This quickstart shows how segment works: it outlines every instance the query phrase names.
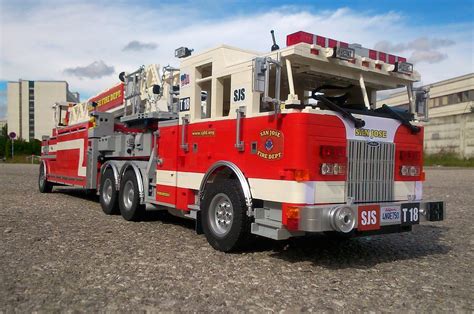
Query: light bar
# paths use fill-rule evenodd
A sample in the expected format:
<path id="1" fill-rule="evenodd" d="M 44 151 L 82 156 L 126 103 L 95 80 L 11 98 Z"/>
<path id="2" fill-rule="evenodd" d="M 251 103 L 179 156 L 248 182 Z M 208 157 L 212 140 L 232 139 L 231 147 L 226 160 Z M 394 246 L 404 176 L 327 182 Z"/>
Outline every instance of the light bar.
<path id="1" fill-rule="evenodd" d="M 305 32 L 300 31 L 292 34 L 287 35 L 287 46 L 291 46 L 300 43 L 306 43 L 311 44 L 318 45 L 324 48 L 333 48 L 337 46 L 344 47 L 348 47 L 348 43 L 340 41 L 335 40 L 327 37 L 320 36 Z"/>
<path id="2" fill-rule="evenodd" d="M 377 60 L 386 63 L 395 65 L 397 61 L 398 62 L 406 62 L 406 58 L 390 54 L 383 52 L 365 48 L 358 44 L 353 44 L 349 45 L 348 43 L 317 35 L 301 31 L 287 35 L 287 46 L 295 45 L 301 43 L 306 43 L 312 45 L 317 45 L 324 48 L 333 48 L 337 47 L 352 48 L 354 49 L 356 55 L 374 60 Z"/>
<path id="3" fill-rule="evenodd" d="M 341 47 L 336 47 L 333 49 L 333 53 L 332 57 L 333 57 L 344 60 L 353 60 L 355 57 L 355 50 L 351 48 Z"/>
<path id="4" fill-rule="evenodd" d="M 393 71 L 394 72 L 411 75 L 413 72 L 413 64 L 406 62 L 396 62 L 395 65 L 395 67 Z"/>
<path id="5" fill-rule="evenodd" d="M 193 50 L 186 47 L 182 47 L 175 49 L 175 57 L 180 58 L 184 58 L 190 56 Z"/>

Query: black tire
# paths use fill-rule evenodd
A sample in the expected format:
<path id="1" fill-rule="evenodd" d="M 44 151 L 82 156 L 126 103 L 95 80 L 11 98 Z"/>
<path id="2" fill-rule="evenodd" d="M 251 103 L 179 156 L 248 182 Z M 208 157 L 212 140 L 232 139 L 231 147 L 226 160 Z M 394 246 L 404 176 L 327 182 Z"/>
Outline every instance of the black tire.
<path id="1" fill-rule="evenodd" d="M 102 209 L 104 213 L 108 215 L 112 215 L 119 214 L 120 212 L 118 201 L 119 193 L 115 186 L 115 179 L 114 175 L 113 170 L 109 168 L 104 173 L 101 178 L 99 194 L 99 198 Z"/>
<path id="2" fill-rule="evenodd" d="M 209 244 L 215 249 L 224 252 L 229 252 L 243 249 L 249 240 L 250 234 L 251 219 L 247 214 L 247 208 L 244 196 L 237 181 L 233 180 L 224 180 L 216 184 L 212 184 L 206 188 L 201 206 L 202 214 L 202 228 Z"/>
<path id="3" fill-rule="evenodd" d="M 142 219 L 144 215 L 145 209 L 145 204 L 140 204 L 139 195 L 138 183 L 134 171 L 129 170 L 126 171 L 121 180 L 120 190 L 119 195 L 119 204 L 120 212 L 123 218 L 128 221 L 138 221 Z"/>
<path id="4" fill-rule="evenodd" d="M 39 172 L 38 183 L 39 191 L 42 193 L 48 193 L 52 192 L 53 186 L 54 185 L 50 182 L 46 180 L 46 173 L 45 164 L 43 163 L 41 163 Z"/>

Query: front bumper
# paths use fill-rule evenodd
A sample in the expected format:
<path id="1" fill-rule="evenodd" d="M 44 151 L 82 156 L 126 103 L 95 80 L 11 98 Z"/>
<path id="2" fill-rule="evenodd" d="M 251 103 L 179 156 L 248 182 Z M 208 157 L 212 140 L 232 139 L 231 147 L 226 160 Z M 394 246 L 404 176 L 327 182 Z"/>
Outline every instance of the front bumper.
<path id="1" fill-rule="evenodd" d="M 339 231 L 337 232 L 347 233 L 353 230 L 364 231 L 369 231 L 380 230 L 387 226 L 397 226 L 406 227 L 428 221 L 442 221 L 445 217 L 445 209 L 444 202 L 436 201 L 410 201 L 383 203 L 359 204 L 319 205 L 299 207 L 299 217 L 298 230 L 308 232 Z M 363 213 L 368 209 L 375 212 L 372 214 L 368 212 Z"/>

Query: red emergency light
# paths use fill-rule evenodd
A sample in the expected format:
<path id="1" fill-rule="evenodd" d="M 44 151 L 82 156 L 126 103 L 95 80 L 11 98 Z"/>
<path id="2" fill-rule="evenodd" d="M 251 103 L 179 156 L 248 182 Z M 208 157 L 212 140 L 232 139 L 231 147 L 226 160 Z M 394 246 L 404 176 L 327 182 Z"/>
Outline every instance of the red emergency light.
<path id="1" fill-rule="evenodd" d="M 329 48 L 342 47 L 347 48 L 351 46 L 348 43 L 317 35 L 301 31 L 300 31 L 287 35 L 287 46 L 291 46 L 300 43 L 314 44 L 325 48 Z M 355 49 L 355 54 L 361 56 L 391 64 L 395 64 L 398 62 L 406 62 L 406 58 L 405 58 L 382 52 L 357 46 L 358 47 L 350 47 Z"/>
<path id="2" fill-rule="evenodd" d="M 294 44 L 302 43 L 315 44 L 327 48 L 333 48 L 338 46 L 346 48 L 350 45 L 348 43 L 339 41 L 329 38 L 312 34 L 306 32 L 301 31 L 294 33 L 287 36 L 287 46 L 296 45 Z"/>

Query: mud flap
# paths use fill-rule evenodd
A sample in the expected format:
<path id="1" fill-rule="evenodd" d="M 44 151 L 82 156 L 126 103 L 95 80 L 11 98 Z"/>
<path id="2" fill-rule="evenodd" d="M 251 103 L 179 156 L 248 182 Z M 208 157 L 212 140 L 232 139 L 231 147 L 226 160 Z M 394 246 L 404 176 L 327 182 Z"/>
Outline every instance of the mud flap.
<path id="1" fill-rule="evenodd" d="M 202 224 L 201 211 L 197 211 L 196 213 L 195 228 L 196 234 L 202 234 L 204 233 L 202 228 Z"/>

